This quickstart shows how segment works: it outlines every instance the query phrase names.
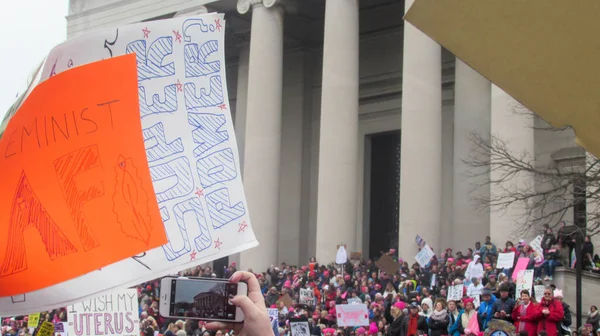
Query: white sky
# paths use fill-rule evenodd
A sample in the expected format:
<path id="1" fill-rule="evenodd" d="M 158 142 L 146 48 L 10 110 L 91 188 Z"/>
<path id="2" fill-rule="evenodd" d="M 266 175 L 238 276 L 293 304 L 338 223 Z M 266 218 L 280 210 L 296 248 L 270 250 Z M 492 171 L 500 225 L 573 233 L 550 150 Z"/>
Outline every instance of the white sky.
<path id="1" fill-rule="evenodd" d="M 0 64 L 4 64 L 0 73 L 0 121 L 16 98 L 16 95 L 21 93 L 25 90 L 28 77 L 35 68 L 53 47 L 66 39 L 66 18 L 69 0 L 23 0 L 19 1 L 10 0 L 2 2 L 0 13 L 0 30 L 3 34 L 3 40 L 0 49 Z"/>

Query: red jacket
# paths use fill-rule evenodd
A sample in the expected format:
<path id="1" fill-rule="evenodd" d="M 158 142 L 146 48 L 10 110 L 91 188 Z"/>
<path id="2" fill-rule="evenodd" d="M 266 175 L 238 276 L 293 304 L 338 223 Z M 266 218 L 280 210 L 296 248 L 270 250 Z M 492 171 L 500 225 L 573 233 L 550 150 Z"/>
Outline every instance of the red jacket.
<path id="1" fill-rule="evenodd" d="M 557 323 L 564 319 L 564 314 L 563 307 L 561 302 L 555 299 L 553 299 L 549 302 L 543 299 L 538 306 L 536 310 L 535 316 L 538 323 L 538 333 L 545 330 L 548 336 L 558 336 Z M 545 308 L 549 310 L 549 314 L 545 316 L 542 312 Z"/>
<path id="2" fill-rule="evenodd" d="M 522 304 L 516 305 L 512 312 L 512 319 L 515 321 L 514 324 L 516 328 L 517 334 L 521 331 L 521 323 L 523 323 L 524 330 L 527 331 L 529 336 L 536 336 L 537 334 L 538 325 L 536 315 L 538 309 L 537 305 L 531 302 L 527 308 Z M 526 312 L 524 316 L 522 316 L 522 310 L 526 308 Z"/>

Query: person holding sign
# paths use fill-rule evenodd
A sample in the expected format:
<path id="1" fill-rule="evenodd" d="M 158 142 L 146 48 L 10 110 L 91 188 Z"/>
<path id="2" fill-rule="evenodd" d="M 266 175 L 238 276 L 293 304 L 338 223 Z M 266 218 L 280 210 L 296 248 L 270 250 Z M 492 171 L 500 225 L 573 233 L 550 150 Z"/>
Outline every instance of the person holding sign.
<path id="1" fill-rule="evenodd" d="M 557 323 L 563 320 L 564 316 L 564 312 L 562 304 L 559 300 L 555 299 L 553 295 L 553 291 L 552 287 L 547 287 L 544 291 L 544 296 L 537 309 L 534 318 L 537 323 L 537 329 L 538 333 L 541 331 L 545 331 L 548 336 L 558 336 Z"/>
<path id="2" fill-rule="evenodd" d="M 520 300 L 515 308 L 512 313 L 512 318 L 517 331 L 518 332 L 526 331 L 528 334 L 528 336 L 537 336 L 537 324 L 535 318 L 535 314 L 537 309 L 537 305 L 531 302 L 531 298 L 530 294 L 528 290 L 522 290 L 520 294 Z"/>

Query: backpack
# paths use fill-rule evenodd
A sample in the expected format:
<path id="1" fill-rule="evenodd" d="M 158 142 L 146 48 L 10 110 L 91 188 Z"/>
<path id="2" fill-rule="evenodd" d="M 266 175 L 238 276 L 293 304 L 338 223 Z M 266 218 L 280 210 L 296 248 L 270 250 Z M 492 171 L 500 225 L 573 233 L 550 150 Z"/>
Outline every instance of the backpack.
<path id="1" fill-rule="evenodd" d="M 570 309 L 570 306 L 564 302 L 562 302 L 563 309 L 564 313 L 564 317 L 562 321 L 557 323 L 557 329 L 560 335 L 570 335 L 570 327 L 572 323 L 572 317 Z"/>

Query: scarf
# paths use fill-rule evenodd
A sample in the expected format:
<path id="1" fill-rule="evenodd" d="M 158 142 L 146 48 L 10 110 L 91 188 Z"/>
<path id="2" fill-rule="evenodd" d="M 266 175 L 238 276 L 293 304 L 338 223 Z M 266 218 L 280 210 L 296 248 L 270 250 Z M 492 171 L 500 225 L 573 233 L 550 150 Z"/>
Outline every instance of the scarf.
<path id="1" fill-rule="evenodd" d="M 528 306 L 529 308 L 529 304 L 526 305 L 523 303 L 520 308 L 520 314 L 521 318 L 525 318 L 527 311 Z M 522 331 L 525 330 L 525 322 L 521 319 L 519 324 L 519 328 L 518 331 Z"/>
<path id="2" fill-rule="evenodd" d="M 430 318 L 436 321 L 442 321 L 446 319 L 448 314 L 447 313 L 446 309 L 444 309 L 440 311 L 434 310 L 430 316 Z"/>
<path id="3" fill-rule="evenodd" d="M 414 315 L 410 314 L 409 317 L 409 322 L 407 331 L 407 335 L 409 336 L 413 336 L 417 334 L 418 320 L 418 315 Z"/>

